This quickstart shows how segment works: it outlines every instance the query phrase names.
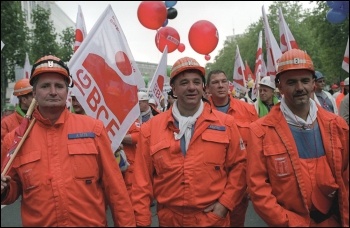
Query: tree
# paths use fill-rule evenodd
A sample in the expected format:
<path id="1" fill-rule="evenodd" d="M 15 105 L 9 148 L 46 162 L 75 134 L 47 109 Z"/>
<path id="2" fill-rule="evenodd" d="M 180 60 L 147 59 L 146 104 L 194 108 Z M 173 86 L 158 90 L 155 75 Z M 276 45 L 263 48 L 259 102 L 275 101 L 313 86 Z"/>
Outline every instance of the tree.
<path id="1" fill-rule="evenodd" d="M 25 58 L 25 54 L 28 50 L 28 34 L 29 30 L 26 24 L 25 17 L 21 9 L 21 5 L 20 1 L 1 1 L 1 39 L 5 44 L 5 46 L 1 52 L 1 108 L 4 105 L 6 96 L 6 89 L 8 85 L 8 80 L 13 81 L 15 80 L 15 64 L 24 65 Z"/>
<path id="2" fill-rule="evenodd" d="M 55 29 L 53 23 L 50 19 L 51 9 L 46 10 L 39 6 L 34 10 L 32 12 L 32 22 L 34 27 L 31 31 L 31 51 L 30 56 L 36 60 L 43 56 L 51 54 L 54 55 L 58 55 L 55 53 L 59 53 L 59 45 L 56 41 L 57 34 L 55 33 Z"/>
<path id="3" fill-rule="evenodd" d="M 67 62 L 70 60 L 74 52 L 75 33 L 75 30 L 71 27 L 69 27 L 62 31 L 62 34 L 59 34 L 62 45 L 61 43 L 60 48 L 59 55 L 62 61 Z"/>

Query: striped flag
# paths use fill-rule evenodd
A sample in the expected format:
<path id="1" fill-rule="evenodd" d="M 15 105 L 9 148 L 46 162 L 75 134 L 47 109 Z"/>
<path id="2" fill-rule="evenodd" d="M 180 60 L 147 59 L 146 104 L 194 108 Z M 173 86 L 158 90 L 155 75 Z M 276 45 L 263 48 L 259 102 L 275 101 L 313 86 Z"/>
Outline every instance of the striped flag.
<path id="1" fill-rule="evenodd" d="M 348 39 L 346 49 L 344 55 L 343 61 L 342 63 L 342 67 L 345 71 L 349 73 L 349 36 Z"/>
<path id="2" fill-rule="evenodd" d="M 263 65 L 263 61 L 262 44 L 262 31 L 259 32 L 258 45 L 256 54 L 255 71 L 254 70 L 256 78 L 254 84 L 252 91 L 251 99 L 253 100 L 257 99 L 258 95 L 258 86 L 261 78 Z"/>

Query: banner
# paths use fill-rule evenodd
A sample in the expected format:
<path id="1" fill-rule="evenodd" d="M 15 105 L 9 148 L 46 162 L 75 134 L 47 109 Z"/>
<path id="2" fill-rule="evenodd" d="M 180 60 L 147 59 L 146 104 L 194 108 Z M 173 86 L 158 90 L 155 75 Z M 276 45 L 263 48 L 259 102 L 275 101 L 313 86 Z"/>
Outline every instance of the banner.
<path id="1" fill-rule="evenodd" d="M 236 93 L 246 93 L 247 91 L 246 86 L 246 82 L 244 76 L 244 74 L 245 68 L 240 54 L 238 45 L 237 44 L 235 59 L 233 75 L 233 83 Z"/>
<path id="2" fill-rule="evenodd" d="M 275 80 L 276 73 L 277 69 L 277 64 L 282 54 L 282 53 L 272 32 L 269 26 L 269 25 L 267 17 L 265 13 L 264 6 L 262 6 L 263 21 L 265 34 L 266 49 L 267 55 L 267 75 L 265 76 L 270 76 L 271 80 Z"/>
<path id="3" fill-rule="evenodd" d="M 30 64 L 28 53 L 26 53 L 25 63 L 23 68 L 24 70 L 24 77 L 22 78 L 26 78 L 28 79 L 30 78 L 32 66 Z"/>
<path id="4" fill-rule="evenodd" d="M 245 77 L 245 80 L 248 81 L 252 79 L 255 80 L 255 76 L 252 72 L 247 62 L 247 60 L 245 60 L 245 69 L 244 73 Z"/>
<path id="5" fill-rule="evenodd" d="M 344 55 L 343 61 L 342 63 L 342 67 L 345 71 L 349 73 L 349 36 L 348 39 L 346 49 Z"/>
<path id="6" fill-rule="evenodd" d="M 292 49 L 299 49 L 299 48 L 288 26 L 285 21 L 281 8 L 279 8 L 279 25 L 280 43 L 280 48 L 282 53 Z"/>
<path id="7" fill-rule="evenodd" d="M 112 151 L 116 150 L 130 127 L 140 115 L 140 111 L 137 94 L 138 88 L 144 88 L 144 81 L 133 57 L 122 29 L 111 6 L 108 5 L 91 30 L 68 64 L 74 83 L 72 90 L 77 99 L 84 109 L 87 115 L 99 119 L 103 122 L 112 143 Z M 143 85 L 138 83 L 141 78 Z"/>
<path id="8" fill-rule="evenodd" d="M 164 99 L 163 90 L 164 85 L 166 74 L 167 76 L 167 58 L 168 50 L 167 46 L 165 46 L 161 59 L 155 72 L 150 84 L 148 85 L 148 89 L 147 93 L 148 95 L 150 91 L 152 91 L 154 100 L 156 101 L 158 107 L 159 105 L 160 107 L 160 102 L 162 95 Z"/>
<path id="9" fill-rule="evenodd" d="M 260 80 L 261 80 L 263 60 L 262 45 L 262 31 L 259 32 L 258 45 L 256 54 L 255 69 L 255 74 L 256 78 L 254 82 L 254 85 L 252 91 L 251 98 L 253 101 L 258 98 L 259 95 L 258 90 Z"/>
<path id="10" fill-rule="evenodd" d="M 87 36 L 87 34 L 84 17 L 81 8 L 80 4 L 78 7 L 78 11 L 76 21 L 75 37 L 74 52 L 78 49 L 81 44 L 86 36 Z"/>

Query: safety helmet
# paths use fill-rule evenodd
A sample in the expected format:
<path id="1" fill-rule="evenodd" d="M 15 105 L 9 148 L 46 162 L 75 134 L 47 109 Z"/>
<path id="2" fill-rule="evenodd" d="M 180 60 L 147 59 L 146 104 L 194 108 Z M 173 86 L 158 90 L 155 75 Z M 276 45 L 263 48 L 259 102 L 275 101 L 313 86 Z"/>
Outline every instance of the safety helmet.
<path id="1" fill-rule="evenodd" d="M 315 73 L 316 81 L 325 77 L 323 75 L 321 72 L 317 71 L 315 71 Z"/>
<path id="2" fill-rule="evenodd" d="M 340 87 L 336 84 L 333 84 L 331 87 L 331 89 L 338 89 Z"/>
<path id="3" fill-rule="evenodd" d="M 137 93 L 138 97 L 138 100 L 141 101 L 147 100 L 148 102 L 149 98 L 147 94 L 147 93 L 141 91 Z"/>
<path id="4" fill-rule="evenodd" d="M 297 70 L 302 69 L 311 71 L 314 76 L 315 73 L 314 66 L 312 61 L 310 57 L 306 52 L 299 49 L 293 49 L 286 51 L 280 58 L 278 64 L 277 72 L 275 81 L 278 81 L 280 75 L 284 72 L 292 70 Z"/>
<path id="5" fill-rule="evenodd" d="M 152 104 L 157 106 L 157 105 L 156 101 L 152 98 L 151 97 L 148 101 L 149 104 Z"/>
<path id="6" fill-rule="evenodd" d="M 344 81 L 344 86 L 349 86 L 349 77 L 347 77 Z"/>
<path id="7" fill-rule="evenodd" d="M 264 77 L 260 80 L 259 85 L 264 85 L 273 89 L 274 90 L 276 89 L 275 82 L 271 81 L 271 77 L 270 76 L 266 76 Z"/>
<path id="8" fill-rule="evenodd" d="M 62 60 L 55 56 L 51 55 L 48 55 L 43 57 L 36 61 L 32 68 L 30 80 L 30 84 L 33 85 L 33 79 L 38 75 L 43 74 L 41 73 L 53 72 L 58 73 L 66 77 L 65 79 L 69 82 L 70 82 L 70 75 L 68 67 L 65 64 Z"/>
<path id="9" fill-rule="evenodd" d="M 173 80 L 177 75 L 186 70 L 195 69 L 200 71 L 202 75 L 203 81 L 205 84 L 205 71 L 204 67 L 200 66 L 200 64 L 194 59 L 190 57 L 184 57 L 179 59 L 174 63 L 174 64 L 171 69 L 170 78 L 170 84 L 171 84 Z"/>
<path id="10" fill-rule="evenodd" d="M 254 80 L 252 79 L 248 81 L 247 85 L 248 89 L 252 88 L 254 84 Z"/>
<path id="11" fill-rule="evenodd" d="M 19 96 L 25 95 L 32 92 L 33 91 L 33 87 L 30 85 L 29 81 L 30 80 L 26 78 L 18 80 L 16 83 L 15 83 L 13 95 L 18 97 Z"/>

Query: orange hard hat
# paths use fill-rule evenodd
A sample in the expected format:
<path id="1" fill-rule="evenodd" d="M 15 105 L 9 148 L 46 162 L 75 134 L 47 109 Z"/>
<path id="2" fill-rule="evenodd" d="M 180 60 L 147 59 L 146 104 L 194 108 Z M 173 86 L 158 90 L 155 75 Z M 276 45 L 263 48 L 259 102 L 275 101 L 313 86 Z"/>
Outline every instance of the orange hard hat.
<path id="1" fill-rule="evenodd" d="M 15 83 L 13 95 L 16 96 L 20 96 L 25 95 L 32 92 L 33 91 L 33 87 L 30 85 L 29 81 L 30 80 L 26 78 L 18 80 L 16 83 Z"/>
<path id="2" fill-rule="evenodd" d="M 30 84 L 33 85 L 33 78 L 43 73 L 52 72 L 58 73 L 66 77 L 65 79 L 69 82 L 70 82 L 70 75 L 68 67 L 65 64 L 62 60 L 55 56 L 51 55 L 48 55 L 43 57 L 36 61 L 32 68 L 30 80 Z"/>
<path id="3" fill-rule="evenodd" d="M 205 82 L 205 71 L 204 67 L 200 66 L 200 64 L 194 59 L 190 57 L 185 57 L 178 59 L 174 64 L 171 69 L 170 78 L 170 82 L 179 74 L 184 71 L 193 69 L 198 70 L 201 72 L 203 79 L 204 84 Z"/>
<path id="4" fill-rule="evenodd" d="M 278 63 L 278 67 L 276 77 L 277 81 L 281 73 L 292 70 L 298 70 L 302 69 L 311 71 L 314 76 L 315 72 L 313 63 L 310 57 L 306 52 L 299 49 L 291 49 L 283 54 L 280 58 Z"/>

